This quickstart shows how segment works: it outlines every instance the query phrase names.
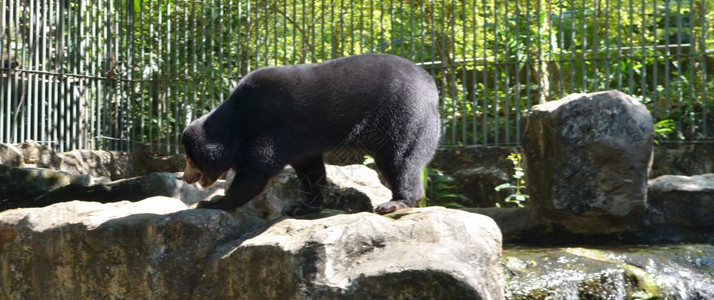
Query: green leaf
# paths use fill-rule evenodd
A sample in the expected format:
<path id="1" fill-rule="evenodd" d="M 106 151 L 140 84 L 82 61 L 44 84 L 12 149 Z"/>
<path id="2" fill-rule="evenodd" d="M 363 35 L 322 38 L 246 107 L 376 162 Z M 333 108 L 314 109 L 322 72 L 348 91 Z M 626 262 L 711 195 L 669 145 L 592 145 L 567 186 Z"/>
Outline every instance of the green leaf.
<path id="1" fill-rule="evenodd" d="M 500 185 L 499 185 L 496 187 L 495 188 L 496 191 L 500 191 L 500 190 L 512 188 L 516 188 L 516 187 L 509 183 L 505 183 Z"/>

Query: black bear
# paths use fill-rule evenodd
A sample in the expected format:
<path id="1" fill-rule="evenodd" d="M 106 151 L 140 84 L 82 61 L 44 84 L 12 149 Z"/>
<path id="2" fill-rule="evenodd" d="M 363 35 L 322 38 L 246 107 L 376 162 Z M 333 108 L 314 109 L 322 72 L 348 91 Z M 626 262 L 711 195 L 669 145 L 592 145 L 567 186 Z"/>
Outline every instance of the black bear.
<path id="1" fill-rule="evenodd" d="M 269 179 L 289 164 L 293 167 L 301 182 L 302 204 L 286 208 L 283 213 L 289 215 L 301 215 L 318 211 L 324 202 L 321 187 L 326 184 L 323 154 L 329 151 L 358 151 L 372 156 L 379 171 L 387 182 L 392 192 L 392 200 L 375 208 L 375 212 L 382 214 L 409 207 L 414 207 L 424 195 L 421 170 L 432 158 L 439 142 L 440 132 L 440 121 L 438 109 L 438 90 L 432 77 L 417 65 L 405 59 L 390 55 L 371 54 L 340 58 L 316 64 L 262 68 L 248 74 L 239 83 L 229 98 L 216 109 L 192 122 L 182 133 L 187 163 L 183 179 L 188 183 L 198 182 L 203 186 L 210 186 L 224 173 L 232 167 L 235 172 L 234 179 L 223 198 L 215 202 L 202 201 L 198 208 L 215 208 L 231 211 L 243 205 L 263 190 Z"/>

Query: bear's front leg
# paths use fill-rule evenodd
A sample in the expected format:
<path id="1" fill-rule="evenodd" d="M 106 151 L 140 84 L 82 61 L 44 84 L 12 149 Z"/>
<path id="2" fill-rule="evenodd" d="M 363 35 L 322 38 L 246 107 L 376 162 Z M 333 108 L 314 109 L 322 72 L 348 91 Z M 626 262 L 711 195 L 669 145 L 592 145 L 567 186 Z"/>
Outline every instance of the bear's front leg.
<path id="1" fill-rule="evenodd" d="M 199 202 L 197 208 L 214 209 L 219 209 L 227 211 L 233 211 L 242 206 L 259 194 L 263 190 L 271 176 L 256 174 L 236 173 L 233 181 L 230 185 L 224 197 L 216 201 L 203 201 Z"/>

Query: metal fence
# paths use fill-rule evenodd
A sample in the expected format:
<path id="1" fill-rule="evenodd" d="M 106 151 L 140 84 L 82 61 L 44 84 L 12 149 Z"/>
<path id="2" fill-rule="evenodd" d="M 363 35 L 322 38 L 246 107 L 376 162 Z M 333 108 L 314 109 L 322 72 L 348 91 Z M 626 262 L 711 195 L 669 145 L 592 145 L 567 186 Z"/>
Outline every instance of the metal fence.
<path id="1" fill-rule="evenodd" d="M 336 57 L 369 52 L 392 53 L 416 61 L 433 75 L 440 87 L 443 124 L 443 145 L 518 145 L 524 124 L 523 115 L 534 104 L 557 99 L 569 93 L 619 89 L 636 97 L 650 109 L 656 120 L 674 119 L 683 138 L 693 141 L 713 138 L 714 81 L 714 53 L 713 4 L 711 0 L 683 1 L 647 0 L 515 0 L 511 1 L 481 0 L 384 0 L 380 1 L 336 0 L 309 1 L 149 0 L 98 1 L 80 0 L 3 0 L 1 20 L 0 142 L 20 142 L 31 138 L 62 151 L 77 148 L 132 150 L 143 148 L 162 153 L 181 152 L 180 133 L 190 121 L 220 104 L 243 75 L 260 67 L 324 61 Z"/>

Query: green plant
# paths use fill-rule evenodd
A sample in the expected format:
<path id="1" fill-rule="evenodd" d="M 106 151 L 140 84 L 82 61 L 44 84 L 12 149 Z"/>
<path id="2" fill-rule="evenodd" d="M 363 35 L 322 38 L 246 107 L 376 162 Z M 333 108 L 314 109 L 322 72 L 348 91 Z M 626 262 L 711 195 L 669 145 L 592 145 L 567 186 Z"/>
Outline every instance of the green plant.
<path id="1" fill-rule="evenodd" d="M 674 120 L 670 119 L 664 119 L 654 124 L 654 132 L 655 136 L 654 143 L 655 145 L 659 145 L 661 141 L 670 139 L 673 134 L 675 134 L 676 138 L 680 140 L 684 139 L 682 132 L 678 130 L 678 127 Z"/>
<path id="2" fill-rule="evenodd" d="M 506 158 L 513 163 L 514 167 L 514 173 L 513 178 L 515 178 L 515 185 L 511 183 L 505 183 L 495 187 L 495 191 L 500 191 L 504 189 L 515 189 L 515 193 L 512 194 L 505 198 L 505 202 L 509 203 L 513 203 L 520 207 L 524 207 L 526 202 L 529 197 L 524 191 L 526 187 L 526 183 L 524 170 L 522 166 L 522 153 L 512 153 Z"/>
<path id="3" fill-rule="evenodd" d="M 424 198 L 419 202 L 418 207 L 435 206 L 440 206 L 456 208 L 463 208 L 464 206 L 455 201 L 458 200 L 467 200 L 466 196 L 457 191 L 458 188 L 453 184 L 454 178 L 440 170 L 426 167 L 422 169 L 422 177 L 424 184 Z"/>

